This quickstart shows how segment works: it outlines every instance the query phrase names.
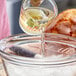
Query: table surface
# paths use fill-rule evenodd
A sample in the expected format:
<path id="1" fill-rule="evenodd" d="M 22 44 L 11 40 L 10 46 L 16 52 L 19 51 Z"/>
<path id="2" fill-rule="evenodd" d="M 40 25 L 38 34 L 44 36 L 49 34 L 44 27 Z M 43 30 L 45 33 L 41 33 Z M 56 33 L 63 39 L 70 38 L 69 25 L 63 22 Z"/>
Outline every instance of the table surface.
<path id="1" fill-rule="evenodd" d="M 5 70 L 4 69 L 1 58 L 0 59 L 0 76 L 6 76 Z"/>

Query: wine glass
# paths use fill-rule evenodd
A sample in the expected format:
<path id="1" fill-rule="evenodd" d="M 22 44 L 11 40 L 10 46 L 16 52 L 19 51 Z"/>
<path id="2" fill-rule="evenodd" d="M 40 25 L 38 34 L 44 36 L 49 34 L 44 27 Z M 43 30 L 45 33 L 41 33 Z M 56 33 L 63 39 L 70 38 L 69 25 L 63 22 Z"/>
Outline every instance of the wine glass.
<path id="1" fill-rule="evenodd" d="M 20 13 L 19 23 L 22 30 L 26 33 L 31 35 L 35 35 L 36 33 L 36 35 L 41 34 L 44 30 L 49 20 L 51 21 L 51 20 L 57 16 L 58 12 L 58 10 L 55 2 L 53 1 L 55 0 L 23 0 Z"/>

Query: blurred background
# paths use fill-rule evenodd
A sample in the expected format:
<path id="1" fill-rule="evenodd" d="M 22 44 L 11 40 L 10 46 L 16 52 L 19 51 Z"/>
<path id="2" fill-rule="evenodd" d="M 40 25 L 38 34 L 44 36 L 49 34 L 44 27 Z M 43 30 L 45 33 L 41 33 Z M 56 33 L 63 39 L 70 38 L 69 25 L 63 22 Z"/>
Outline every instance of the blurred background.
<path id="1" fill-rule="evenodd" d="M 10 23 L 11 33 L 12 35 L 16 34 L 23 33 L 23 32 L 20 27 L 19 25 L 19 21 L 20 9 L 22 1 L 23 0 L 7 0 L 7 11 Z M 55 0 L 56 3 L 58 7 L 58 11 L 59 13 L 63 11 L 64 10 L 72 8 L 76 8 L 76 0 Z"/>
<path id="2" fill-rule="evenodd" d="M 56 3 L 58 7 L 59 13 L 63 11 L 64 10 L 72 8 L 76 8 L 76 0 L 55 0 Z"/>

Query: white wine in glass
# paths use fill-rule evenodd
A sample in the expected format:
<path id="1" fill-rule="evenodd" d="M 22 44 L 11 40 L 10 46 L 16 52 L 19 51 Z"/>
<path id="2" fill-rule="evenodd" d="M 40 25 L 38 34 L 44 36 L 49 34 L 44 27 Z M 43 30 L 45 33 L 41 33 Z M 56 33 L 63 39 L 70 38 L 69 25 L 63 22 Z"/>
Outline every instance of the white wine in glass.
<path id="1" fill-rule="evenodd" d="M 54 18 L 57 14 L 58 13 L 56 4 L 55 3 L 53 0 L 23 0 L 21 8 L 20 17 L 19 22 L 20 26 L 25 33 L 33 35 L 34 34 L 41 34 L 43 30 L 42 28 L 45 28 L 47 23 L 48 23 L 48 21 Z"/>
<path id="2" fill-rule="evenodd" d="M 53 0 L 23 0 L 23 1 L 20 14 L 20 21 L 19 19 L 20 26 L 24 32 L 30 35 L 41 35 L 41 48 L 42 48 L 41 52 L 44 57 L 45 55 L 45 44 L 44 33 L 43 33 L 45 29 L 48 22 L 49 21 L 51 21 L 57 14 L 58 13 L 56 4 L 55 3 Z"/>

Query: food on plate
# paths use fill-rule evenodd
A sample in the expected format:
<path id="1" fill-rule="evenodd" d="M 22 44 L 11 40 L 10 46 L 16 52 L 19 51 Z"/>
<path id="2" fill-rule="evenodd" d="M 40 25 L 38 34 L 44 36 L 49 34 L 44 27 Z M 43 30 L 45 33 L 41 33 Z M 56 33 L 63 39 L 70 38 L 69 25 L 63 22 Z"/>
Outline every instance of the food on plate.
<path id="1" fill-rule="evenodd" d="M 70 9 L 66 10 L 60 13 L 53 21 L 49 21 L 46 28 L 45 27 L 45 32 L 48 33 L 55 33 L 62 34 L 74 37 L 76 37 L 76 9 Z"/>

